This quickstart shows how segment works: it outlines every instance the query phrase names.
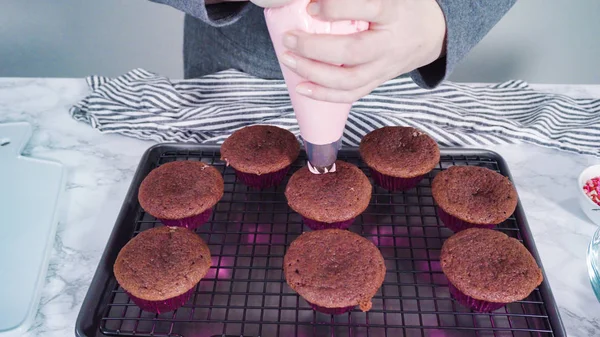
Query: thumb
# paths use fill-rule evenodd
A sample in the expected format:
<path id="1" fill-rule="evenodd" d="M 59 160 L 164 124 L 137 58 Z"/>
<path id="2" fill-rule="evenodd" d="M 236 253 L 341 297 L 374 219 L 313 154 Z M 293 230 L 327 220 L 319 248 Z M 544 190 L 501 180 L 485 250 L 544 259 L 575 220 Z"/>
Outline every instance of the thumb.
<path id="1" fill-rule="evenodd" d="M 285 5 L 293 1 L 294 0 L 250 0 L 251 2 L 260 7 L 268 8 L 275 7 L 280 7 Z"/>

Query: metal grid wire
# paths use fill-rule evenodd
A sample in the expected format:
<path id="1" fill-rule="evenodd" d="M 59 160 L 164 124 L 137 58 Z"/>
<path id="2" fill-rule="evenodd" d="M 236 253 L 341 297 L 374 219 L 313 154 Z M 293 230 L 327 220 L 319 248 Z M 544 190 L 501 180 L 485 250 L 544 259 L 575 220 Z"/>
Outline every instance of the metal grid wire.
<path id="1" fill-rule="evenodd" d="M 100 322 L 100 330 L 104 335 L 121 336 L 240 336 L 247 337 L 270 336 L 348 336 L 352 337 L 407 336 L 554 336 L 540 291 L 536 289 L 528 298 L 488 314 L 474 313 L 451 299 L 445 277 L 440 269 L 439 256 L 443 241 L 452 234 L 437 218 L 431 192 L 431 181 L 437 172 L 453 165 L 477 165 L 499 171 L 498 163 L 493 159 L 482 156 L 442 156 L 439 167 L 426 177 L 417 188 L 401 193 L 391 193 L 376 187 L 369 207 L 350 228 L 377 244 L 385 259 L 387 271 L 383 285 L 373 300 L 373 308 L 366 314 L 357 309 L 347 314 L 334 316 L 316 312 L 286 284 L 282 269 L 283 258 L 287 247 L 304 229 L 301 218 L 288 207 L 284 194 L 285 183 L 278 187 L 261 191 L 250 189 L 236 181 L 234 172 L 219 161 L 219 153 L 211 151 L 194 152 L 185 151 L 163 153 L 154 166 L 177 160 L 200 160 L 214 166 L 224 174 L 225 195 L 216 207 L 212 220 L 197 230 L 210 247 L 213 265 L 206 277 L 199 283 L 191 300 L 181 309 L 159 315 L 141 311 L 112 279 L 112 291 Z M 161 225 L 158 221 L 139 208 L 134 235 L 144 230 Z M 500 230 L 517 239 L 522 240 L 516 218 L 512 217 L 499 226 Z M 355 152 L 342 152 L 340 158 L 358 165 L 368 173 Z M 299 168 L 305 161 L 302 157 L 291 171 Z"/>

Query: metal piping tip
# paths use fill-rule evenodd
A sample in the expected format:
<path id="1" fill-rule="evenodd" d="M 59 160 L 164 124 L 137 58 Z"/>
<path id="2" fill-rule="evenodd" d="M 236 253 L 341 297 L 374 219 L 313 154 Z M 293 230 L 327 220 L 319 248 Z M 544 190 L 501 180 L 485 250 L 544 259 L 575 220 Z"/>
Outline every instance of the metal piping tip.
<path id="1" fill-rule="evenodd" d="M 308 167 L 310 171 L 315 174 L 321 174 L 335 172 L 335 162 L 337 159 L 338 152 L 342 143 L 341 138 L 337 141 L 329 144 L 317 145 L 304 140 L 304 146 L 308 159 Z"/>

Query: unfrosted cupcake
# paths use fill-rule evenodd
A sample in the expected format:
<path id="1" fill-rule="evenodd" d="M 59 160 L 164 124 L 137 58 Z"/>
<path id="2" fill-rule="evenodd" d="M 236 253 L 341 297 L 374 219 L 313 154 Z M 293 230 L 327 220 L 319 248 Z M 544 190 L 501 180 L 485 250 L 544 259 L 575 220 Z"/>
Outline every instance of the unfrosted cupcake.
<path id="1" fill-rule="evenodd" d="M 386 271 L 384 260 L 378 248 L 370 241 L 352 232 L 338 229 L 328 229 L 304 233 L 291 243 L 284 258 L 284 275 L 289 286 L 308 302 L 315 310 L 330 314 L 340 314 L 350 311 L 358 305 L 362 311 L 369 311 L 372 306 L 371 300 L 383 283 Z"/>
<path id="2" fill-rule="evenodd" d="M 432 195 L 438 206 L 438 215 L 440 219 L 447 227 L 456 232 L 470 227 L 487 228 L 492 228 L 509 218 L 515 211 L 518 201 L 518 196 L 515 188 L 508 178 L 487 168 L 472 166 L 453 166 L 441 172 L 432 181 Z"/>
<path id="3" fill-rule="evenodd" d="M 418 185 L 425 175 L 431 171 L 438 165 L 440 158 L 439 148 L 434 139 L 421 131 L 411 127 L 387 126 L 371 132 L 362 138 L 359 150 L 365 164 L 370 168 L 372 177 L 375 183 L 386 189 L 393 191 L 406 190 L 413 188 Z"/>
<path id="4" fill-rule="evenodd" d="M 158 313 L 172 311 L 184 305 L 193 293 L 196 285 L 205 276 L 211 265 L 211 255 L 208 247 L 200 237 L 188 229 L 180 227 L 165 227 L 161 226 L 141 232 L 124 246 L 117 256 L 113 269 L 116 279 L 119 284 L 137 306 L 146 311 Z"/>
<path id="5" fill-rule="evenodd" d="M 224 183 L 221 174 L 213 167 L 205 163 L 194 161 L 177 161 L 164 164 L 150 172 L 141 183 L 138 193 L 138 199 L 141 206 L 146 212 L 155 217 L 168 226 L 178 226 L 193 229 L 208 221 L 212 213 L 212 209 L 222 197 L 224 193 Z"/>
<path id="6" fill-rule="evenodd" d="M 509 303 L 525 299 L 543 280 L 542 273 L 531 253 L 517 240 L 509 237 L 505 234 L 491 229 L 470 228 L 453 235 L 444 242 L 440 256 L 441 268 L 449 281 L 450 293 L 461 304 L 479 312 L 490 312 L 498 309 Z"/>
<path id="7" fill-rule="evenodd" d="M 289 206 L 303 217 L 304 223 L 313 230 L 329 228 L 336 228 L 347 229 L 354 221 L 368 206 L 371 197 L 372 187 L 366 175 L 356 166 L 342 161 L 336 161 L 336 171 L 324 174 L 312 174 L 306 166 L 302 168 L 293 174 L 287 185 L 285 193 Z"/>
<path id="8" fill-rule="evenodd" d="M 285 177 L 291 166 L 299 155 L 300 145 L 297 139 L 291 132 L 278 127 L 266 125 L 255 125 L 242 128 L 235 132 L 225 140 L 221 147 L 221 159 L 234 169 L 238 178 L 248 186 L 256 188 L 268 188 L 279 184 Z"/>

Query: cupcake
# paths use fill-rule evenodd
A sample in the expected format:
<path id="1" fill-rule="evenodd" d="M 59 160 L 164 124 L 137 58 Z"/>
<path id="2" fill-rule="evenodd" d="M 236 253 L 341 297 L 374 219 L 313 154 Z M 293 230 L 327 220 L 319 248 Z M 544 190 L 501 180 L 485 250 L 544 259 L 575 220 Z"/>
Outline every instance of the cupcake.
<path id="1" fill-rule="evenodd" d="M 470 228 L 453 235 L 443 243 L 440 257 L 441 267 L 449 282 L 451 296 L 460 303 L 478 312 L 490 312 L 498 309 L 509 303 L 525 299 L 543 280 L 542 273 L 535 260 L 528 250 L 518 240 L 509 237 L 505 234 L 494 230 L 478 228 Z"/>
<path id="2" fill-rule="evenodd" d="M 312 174 L 306 166 L 302 168 L 293 174 L 287 185 L 285 193 L 289 206 L 303 217 L 304 223 L 313 230 L 329 228 L 337 228 L 346 229 L 353 223 L 355 218 L 367 208 L 370 200 L 372 187 L 366 175 L 357 167 L 349 163 L 341 161 L 335 161 L 336 171 L 324 174 Z"/>
<path id="3" fill-rule="evenodd" d="M 372 306 L 371 300 L 383 283 L 386 271 L 384 260 L 378 248 L 370 241 L 352 232 L 338 229 L 328 229 L 304 233 L 292 242 L 284 257 L 284 274 L 288 285 L 309 303 L 314 310 L 329 314 L 340 314 L 350 311 L 358 305 L 362 311 L 369 311 Z"/>
<path id="4" fill-rule="evenodd" d="M 291 166 L 299 156 L 300 146 L 298 141 L 292 133 L 279 127 L 264 125 L 255 125 L 243 128 L 235 132 L 225 140 L 221 147 L 221 159 L 234 169 L 238 178 L 246 185 L 255 188 L 266 188 L 278 185 L 285 177 Z"/>
<path id="5" fill-rule="evenodd" d="M 388 190 L 395 191 L 407 190 L 416 187 L 426 174 L 433 170 L 438 165 L 440 158 L 440 152 L 437 144 L 434 139 L 421 131 L 411 127 L 388 126 L 373 131 L 366 135 L 361 141 L 359 149 L 362 159 L 370 169 L 372 178 L 376 184 Z"/>
<path id="6" fill-rule="evenodd" d="M 142 182 L 139 189 L 138 198 L 140 205 L 146 212 L 155 217 L 168 226 L 178 226 L 193 229 L 208 221 L 212 213 L 212 209 L 222 197 L 224 192 L 224 184 L 222 176 L 215 168 L 202 162 L 190 161 L 177 161 L 164 164 L 150 172 Z"/>
<path id="7" fill-rule="evenodd" d="M 211 265 L 211 255 L 208 247 L 200 237 L 188 229 L 179 227 L 165 227 L 161 226 L 141 232 L 124 246 L 119 253 L 113 268 L 114 274 L 118 283 L 138 307 L 145 311 L 160 313 L 171 311 L 183 306 L 193 293 L 196 286 L 206 274 Z"/>
<path id="8" fill-rule="evenodd" d="M 487 168 L 471 166 L 454 166 L 437 174 L 432 183 L 432 195 L 438 206 L 437 210 L 440 220 L 449 228 L 455 232 L 471 227 L 486 228 L 492 228 L 510 217 L 516 209 L 518 198 L 516 190 L 508 178 Z"/>

